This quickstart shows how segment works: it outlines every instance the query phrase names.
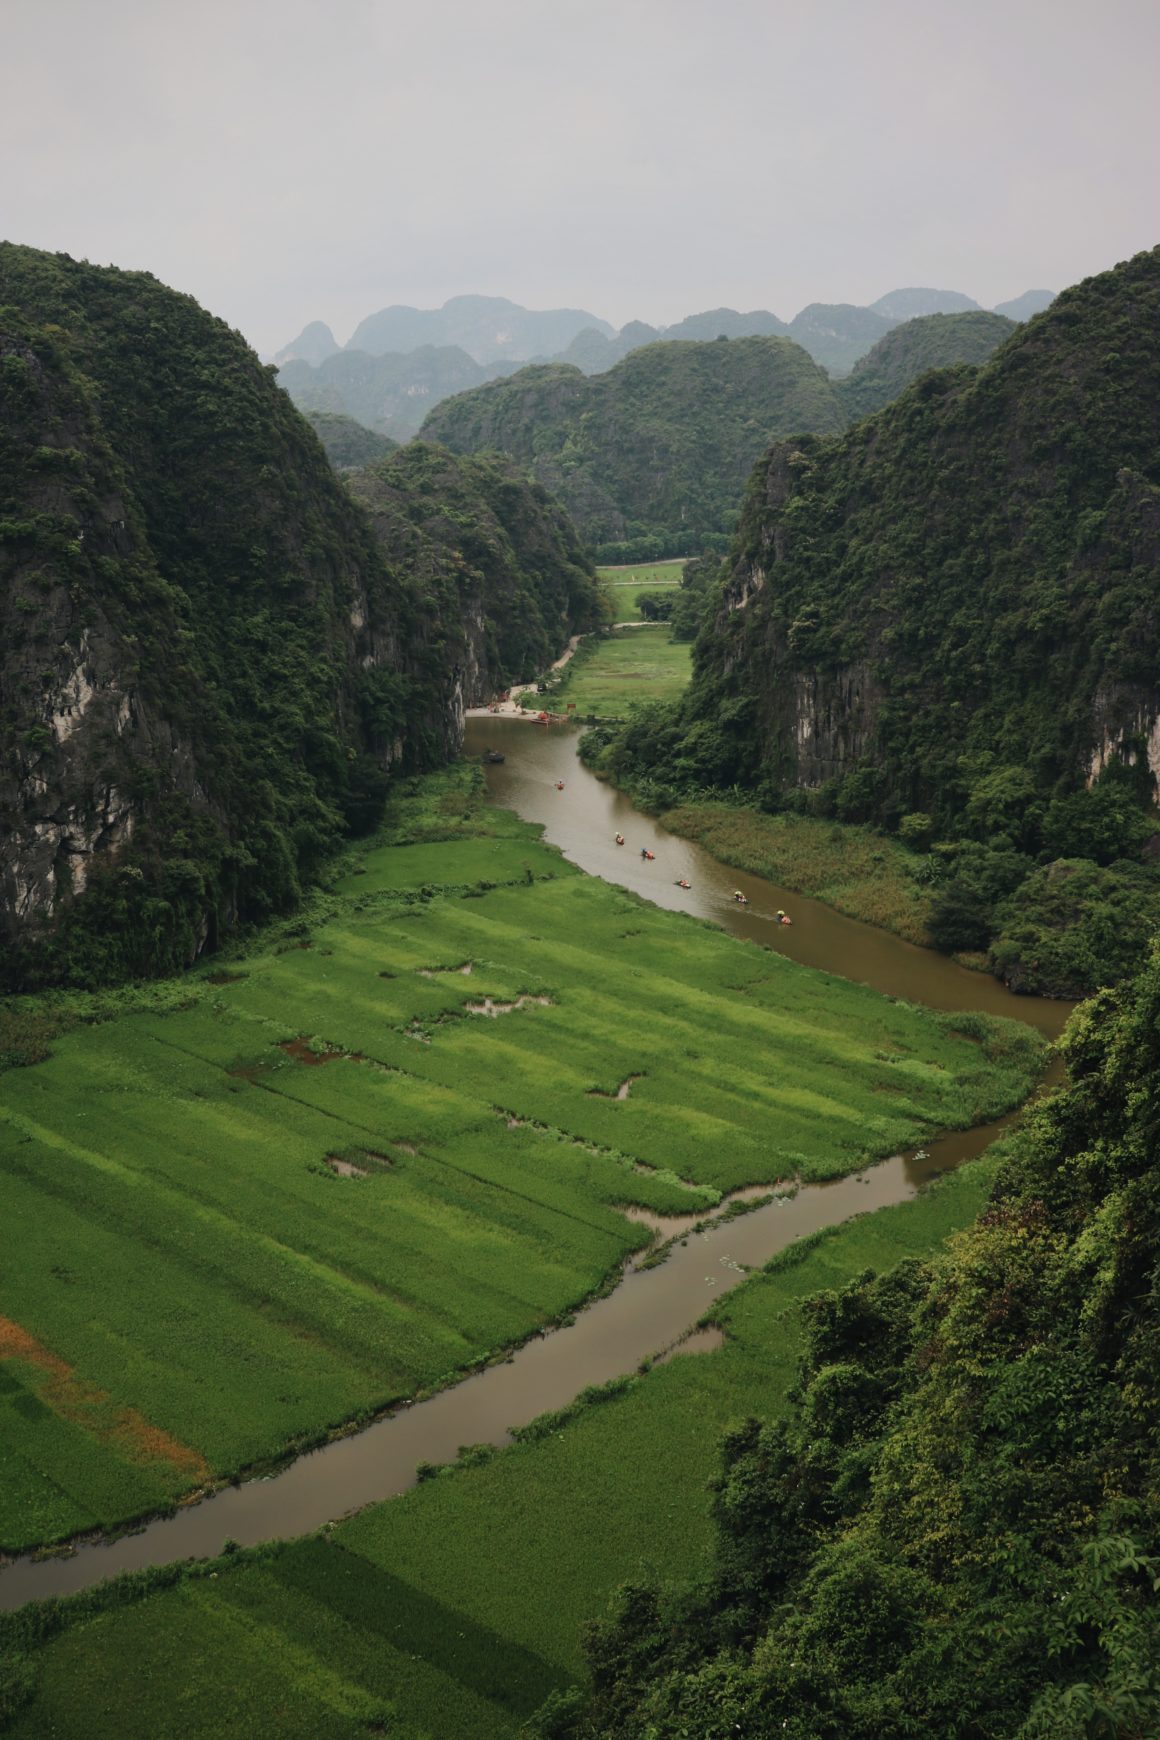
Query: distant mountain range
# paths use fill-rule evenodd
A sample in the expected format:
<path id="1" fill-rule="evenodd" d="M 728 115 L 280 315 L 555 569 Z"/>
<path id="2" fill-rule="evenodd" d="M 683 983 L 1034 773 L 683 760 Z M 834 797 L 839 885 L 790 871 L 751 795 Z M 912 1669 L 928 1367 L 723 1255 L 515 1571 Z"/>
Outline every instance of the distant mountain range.
<path id="1" fill-rule="evenodd" d="M 504 297 L 458 295 L 434 310 L 395 304 L 365 318 L 342 348 L 325 322 L 314 321 L 273 357 L 280 367 L 296 359 L 317 366 L 342 349 L 374 356 L 411 353 L 423 347 L 459 346 L 480 366 L 500 361 L 568 361 L 595 373 L 611 366 L 630 350 L 657 340 L 707 340 L 719 337 L 792 336 L 828 368 L 847 371 L 889 327 L 917 317 L 979 310 L 980 304 L 960 292 L 914 287 L 892 290 L 867 307 L 850 304 L 810 304 L 787 323 L 766 309 L 744 313 L 724 307 L 691 315 L 668 327 L 633 321 L 618 331 L 602 318 L 579 309 L 530 310 Z M 993 310 L 1015 320 L 1026 320 L 1051 304 L 1054 291 L 1030 290 Z M 834 351 L 835 338 L 841 355 L 831 362 L 817 351 Z"/>
<path id="2" fill-rule="evenodd" d="M 923 316 L 890 327 L 848 377 L 834 381 L 793 336 L 773 335 L 643 345 L 610 368 L 590 377 L 564 364 L 529 365 L 500 380 L 452 396 L 430 412 L 421 436 L 461 453 L 501 452 L 563 500 L 582 535 L 603 561 L 633 561 L 723 546 L 735 522 L 744 483 L 755 461 L 779 432 L 833 434 L 885 405 L 922 373 L 982 363 L 1018 329 L 1015 322 L 978 309 Z M 838 320 L 849 312 L 883 324 L 871 311 L 818 307 L 799 315 L 795 328 L 838 344 Z"/>
<path id="3" fill-rule="evenodd" d="M 970 297 L 955 291 L 910 287 L 890 291 L 870 306 L 813 303 L 786 322 L 767 310 L 743 312 L 724 307 L 695 314 L 665 328 L 634 320 L 618 331 L 601 318 L 578 309 L 529 310 L 505 298 L 462 295 L 431 311 L 397 304 L 365 318 L 342 348 L 325 322 L 313 321 L 275 356 L 283 386 L 302 410 L 341 413 L 399 441 L 415 435 L 428 412 L 444 398 L 513 372 L 524 363 L 569 363 L 588 375 L 604 374 L 636 349 L 652 343 L 778 336 L 792 338 L 834 377 L 845 376 L 887 334 L 902 323 L 925 316 L 984 312 Z M 1031 290 L 994 311 L 1020 322 L 1047 307 L 1053 298 L 1051 291 Z"/>

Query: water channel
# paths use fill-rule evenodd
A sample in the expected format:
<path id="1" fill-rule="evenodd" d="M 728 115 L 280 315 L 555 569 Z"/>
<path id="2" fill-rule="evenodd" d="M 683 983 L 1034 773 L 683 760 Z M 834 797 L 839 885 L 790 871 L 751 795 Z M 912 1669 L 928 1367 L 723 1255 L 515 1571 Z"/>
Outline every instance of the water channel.
<path id="1" fill-rule="evenodd" d="M 656 1227 L 659 1235 L 686 1234 L 663 1264 L 644 1270 L 630 1264 L 615 1291 L 583 1310 L 572 1325 L 532 1339 L 504 1362 L 296 1460 L 280 1474 L 232 1486 L 118 1540 L 81 1545 L 71 1556 L 15 1560 L 0 1570 L 0 1610 L 80 1590 L 121 1572 L 218 1554 L 228 1539 L 246 1545 L 304 1534 L 366 1504 L 394 1496 L 415 1484 L 418 1464 L 452 1460 L 462 1445 L 508 1443 L 512 1428 L 569 1403 L 580 1390 L 635 1370 L 646 1359 L 673 1352 L 706 1353 L 715 1337 L 691 1331 L 715 1300 L 795 1239 L 853 1216 L 909 1199 L 933 1176 L 981 1153 L 1007 1120 L 938 1138 L 916 1154 L 894 1156 L 843 1180 L 802 1187 L 738 1218 L 693 1234 L 672 1216 Z M 804 962 L 941 1009 L 972 1008 L 1019 1017 L 1055 1038 L 1071 1005 L 1011 995 L 997 982 L 759 879 L 722 866 L 699 847 L 671 835 L 580 766 L 573 730 L 487 715 L 469 719 L 466 753 L 495 747 L 507 758 L 486 771 L 493 800 L 544 826 L 547 837 L 587 871 L 631 888 L 664 907 L 686 910 Z M 791 928 L 774 922 L 778 906 L 794 915 Z M 739 908 L 732 896 L 740 887 L 750 900 Z M 652 863 L 639 858 L 642 845 L 656 854 Z"/>

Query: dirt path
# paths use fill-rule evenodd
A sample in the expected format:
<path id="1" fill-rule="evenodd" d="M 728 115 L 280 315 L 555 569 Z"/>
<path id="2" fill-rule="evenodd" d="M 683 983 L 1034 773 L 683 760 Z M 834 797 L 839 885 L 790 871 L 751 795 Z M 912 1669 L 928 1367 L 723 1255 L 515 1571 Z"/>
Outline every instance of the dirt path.
<path id="1" fill-rule="evenodd" d="M 518 698 L 526 693 L 534 692 L 544 677 L 542 676 L 531 682 L 512 686 L 508 692 L 509 698 L 505 701 L 498 701 L 490 705 L 466 709 L 466 717 L 485 717 L 489 715 L 516 716 L 535 720 L 536 712 L 521 708 Z M 582 639 L 582 635 L 573 635 L 564 653 L 552 663 L 546 675 L 561 669 L 569 663 Z"/>
<path id="2" fill-rule="evenodd" d="M 508 700 L 465 709 L 465 717 L 513 716 L 532 720 L 536 720 L 536 710 L 520 707 L 520 696 L 536 690 L 545 677 L 564 668 L 573 657 L 581 641 L 588 636 L 573 634 L 564 653 L 549 666 L 547 672 L 531 682 L 512 686 L 508 692 Z M 640 621 L 626 621 L 608 625 L 614 629 L 633 629 L 658 626 Z"/>

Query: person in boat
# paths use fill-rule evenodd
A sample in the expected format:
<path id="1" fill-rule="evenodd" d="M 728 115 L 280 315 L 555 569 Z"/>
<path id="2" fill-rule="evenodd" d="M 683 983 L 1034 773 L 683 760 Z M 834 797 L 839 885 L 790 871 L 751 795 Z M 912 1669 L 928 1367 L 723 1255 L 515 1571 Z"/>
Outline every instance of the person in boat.
<path id="1" fill-rule="evenodd" d="M 735 890 L 734 895 L 735 902 L 740 905 L 748 905 L 748 899 L 741 890 Z"/>
<path id="2" fill-rule="evenodd" d="M 687 890 L 691 887 L 690 883 L 687 879 L 679 878 L 676 885 L 682 889 Z"/>
<path id="3" fill-rule="evenodd" d="M 788 916 L 783 909 L 778 909 L 775 916 L 777 922 L 782 925 L 788 925 L 793 922 Z"/>
<path id="4" fill-rule="evenodd" d="M 623 846 L 625 843 L 625 838 L 619 831 L 615 836 L 615 843 L 619 846 Z"/>

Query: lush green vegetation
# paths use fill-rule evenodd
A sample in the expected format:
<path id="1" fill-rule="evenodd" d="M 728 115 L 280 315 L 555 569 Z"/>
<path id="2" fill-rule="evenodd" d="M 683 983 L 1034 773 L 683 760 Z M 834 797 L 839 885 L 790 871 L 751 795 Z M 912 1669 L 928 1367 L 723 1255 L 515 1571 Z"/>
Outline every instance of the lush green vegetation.
<path id="1" fill-rule="evenodd" d="M 364 426 L 351 417 L 332 411 L 309 410 L 304 414 L 321 442 L 328 459 L 336 471 L 342 472 L 357 469 L 385 456 L 397 447 L 397 442 Z"/>
<path id="2" fill-rule="evenodd" d="M 668 626 L 644 624 L 586 638 L 560 676 L 549 685 L 550 700 L 531 692 L 521 697 L 521 704 L 532 712 L 545 705 L 558 712 L 572 707 L 579 718 L 623 719 L 636 704 L 672 700 L 681 694 L 688 682 L 691 665 L 690 647 L 673 641 Z"/>
<path id="3" fill-rule="evenodd" d="M 977 310 L 969 312 L 941 313 L 907 321 L 884 336 L 856 363 L 851 374 L 838 385 L 838 395 L 852 422 L 873 413 L 898 397 L 912 381 L 930 370 L 984 362 L 1015 330 L 1015 323 L 999 315 Z"/>
<path id="4" fill-rule="evenodd" d="M 874 829 L 786 813 L 771 816 L 753 807 L 705 802 L 660 812 L 664 827 L 699 842 L 719 860 L 830 904 L 850 916 L 884 928 L 917 944 L 929 944 L 930 885 L 922 878 L 926 861 Z"/>
<path id="5" fill-rule="evenodd" d="M 1160 552 L 1160 249 L 1073 288 L 1009 340 L 984 368 L 928 373 L 886 409 L 838 439 L 779 442 L 754 475 L 718 609 L 696 645 L 694 679 L 681 705 L 641 715 L 599 753 L 604 772 L 667 801 L 741 786 L 767 808 L 880 824 L 929 857 L 932 935 L 942 948 L 991 949 L 992 964 L 1024 988 L 1069 996 L 1113 979 L 1139 958 L 1160 916 L 1160 875 L 1139 854 L 1153 827 L 1146 738 L 1155 718 L 1154 673 L 1159 650 L 1155 579 Z M 1064 876 L 1047 869 L 1059 860 L 1084 860 Z"/>
<path id="6" fill-rule="evenodd" d="M 449 395 L 463 392 L 510 371 L 513 364 L 480 365 L 459 345 L 424 345 L 406 354 L 371 354 L 348 347 L 313 363 L 299 357 L 288 361 L 277 370 L 277 382 L 303 413 L 341 414 L 397 441 L 407 441 L 418 432 L 428 409 Z"/>
<path id="7" fill-rule="evenodd" d="M 1008 1151 L 988 1210 L 931 1265 L 908 1265 L 809 1302 L 795 1409 L 787 1420 L 744 1423 L 728 1433 L 715 1495 L 716 1549 L 713 1573 L 698 1590 L 664 1593 L 636 1584 L 588 1641 L 597 1694 L 591 1710 L 548 1731 L 589 1736 L 785 1734 L 804 1740 L 874 1740 L 920 1734 L 1020 1736 L 1022 1740 L 1139 1740 L 1160 1730 L 1160 1387 L 1156 1354 L 1160 1325 L 1160 1202 L 1155 1147 L 1160 961 L 1118 996 L 1107 992 L 1082 1010 L 1064 1041 L 1072 1085 L 1037 1110 Z"/>
<path id="8" fill-rule="evenodd" d="M 12 988 L 61 981 L 89 987 L 182 967 L 236 926 L 288 911 L 344 834 L 377 821 L 389 775 L 435 764 L 458 747 L 463 688 L 481 662 L 501 681 L 560 651 L 574 624 L 585 627 L 597 612 L 595 580 L 559 510 L 537 490 L 477 467 L 472 473 L 420 454 L 391 471 L 390 502 L 375 501 L 383 542 L 413 552 L 402 531 L 405 489 L 451 488 L 442 520 L 427 500 L 414 508 L 428 541 L 464 556 L 392 566 L 361 511 L 333 475 L 316 439 L 237 334 L 155 280 L 5 245 L 0 250 L 0 305 L 5 307 L 0 375 L 0 863 L 0 983 Z M 510 604 L 527 622 L 497 626 Z"/>
<path id="9" fill-rule="evenodd" d="M 464 453 L 490 448 L 508 454 L 560 497 L 600 561 L 630 561 L 695 553 L 732 530 L 741 493 L 752 466 L 774 436 L 804 429 L 830 432 L 841 428 L 845 419 L 828 378 L 801 349 L 785 339 L 758 337 L 710 343 L 659 343 L 638 349 L 604 374 L 588 377 L 563 364 L 524 368 L 513 376 L 442 402 L 423 425 L 423 435 Z"/>
<path id="10" fill-rule="evenodd" d="M 14 1005 L 42 1058 L 5 1074 L 0 1149 L 13 1259 L 5 1272 L 5 1478 L 0 1489 L 0 1542 L 9 1548 L 121 1520 L 203 1480 L 250 1466 L 448 1377 L 563 1313 L 599 1285 L 643 1235 L 616 1211 L 626 1201 L 678 1212 L 747 1182 L 834 1176 L 942 1127 L 966 1127 L 1023 1096 L 1039 1047 L 1029 1029 L 967 1017 L 937 1017 L 787 962 L 578 874 L 510 814 L 481 808 L 479 770 L 460 767 L 396 803 L 389 840 L 351 865 L 310 914 L 231 968 L 189 979 L 180 1003 L 126 995 L 120 1016 L 50 1034 L 60 996 Z M 515 1006 L 492 1020 L 472 1012 L 487 1001 Z M 366 1178 L 335 1176 L 335 1158 L 365 1169 Z M 627 1076 L 637 1077 L 629 1098 L 608 1097 Z"/>
<path id="11" fill-rule="evenodd" d="M 756 1409 L 773 1419 L 786 1412 L 809 1314 L 802 1301 L 907 1257 L 921 1257 L 980 1208 L 994 1162 L 971 1164 L 912 1202 L 800 1242 L 712 1309 L 728 1340 L 712 1356 L 680 1357 L 523 1434 L 513 1449 L 473 1458 L 315 1539 L 231 1556 L 190 1574 L 160 1573 L 46 1609 L 0 1619 L 0 1641 L 11 1648 L 13 1735 L 21 1740 L 44 1731 L 91 1740 L 168 1740 L 180 1735 L 246 1740 L 254 1733 L 353 1740 L 378 1718 L 403 1740 L 438 1734 L 456 1740 L 514 1736 L 541 1702 L 581 1679 L 580 1625 L 603 1610 L 614 1587 L 630 1579 L 703 1575 L 711 1570 L 713 1538 L 707 1488 L 726 1426 Z"/>
<path id="12" fill-rule="evenodd" d="M 478 625 L 472 636 L 473 674 L 464 680 L 464 701 L 474 705 L 515 681 L 528 681 L 547 668 L 566 645 L 572 632 L 594 627 L 601 617 L 603 600 L 594 570 L 565 511 L 540 486 L 514 473 L 510 464 L 494 457 L 463 457 L 416 440 L 387 459 L 347 477 L 348 490 L 369 513 L 375 534 L 393 569 L 442 602 L 435 627 L 445 619 L 453 599 Z"/>
<path id="13" fill-rule="evenodd" d="M 669 597 L 679 586 L 684 563 L 684 559 L 671 559 L 666 561 L 598 568 L 597 572 L 609 602 L 612 622 L 642 621 L 639 599 L 643 592 L 658 599 Z"/>

